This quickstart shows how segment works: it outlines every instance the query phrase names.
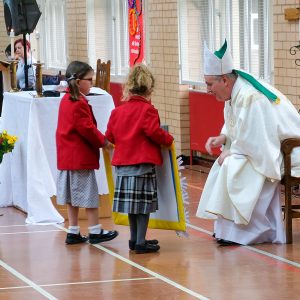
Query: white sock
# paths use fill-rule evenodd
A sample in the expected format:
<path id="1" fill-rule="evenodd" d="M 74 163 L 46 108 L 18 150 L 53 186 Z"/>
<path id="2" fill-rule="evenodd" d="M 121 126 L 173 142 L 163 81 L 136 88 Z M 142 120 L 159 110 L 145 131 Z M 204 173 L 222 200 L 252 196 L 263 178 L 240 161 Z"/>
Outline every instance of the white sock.
<path id="1" fill-rule="evenodd" d="M 92 234 L 100 234 L 101 230 L 101 224 L 99 224 L 92 226 L 88 227 L 89 233 Z M 102 233 L 105 234 L 109 232 L 105 230 L 104 229 Z"/>
<path id="2" fill-rule="evenodd" d="M 68 229 L 68 233 L 77 234 L 79 234 L 80 230 L 80 226 L 69 226 Z"/>
<path id="3" fill-rule="evenodd" d="M 101 225 L 99 224 L 96 225 L 88 227 L 89 233 L 92 234 L 100 234 L 101 229 Z"/>

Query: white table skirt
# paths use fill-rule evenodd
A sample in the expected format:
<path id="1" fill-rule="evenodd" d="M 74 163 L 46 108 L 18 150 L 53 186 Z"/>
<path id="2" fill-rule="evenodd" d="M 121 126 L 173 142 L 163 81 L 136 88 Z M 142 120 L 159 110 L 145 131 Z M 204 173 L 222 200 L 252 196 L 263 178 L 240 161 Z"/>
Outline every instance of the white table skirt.
<path id="1" fill-rule="evenodd" d="M 17 93 L 4 93 L 4 97 L 0 130 L 7 130 L 9 134 L 16 135 L 18 140 L 12 153 L 5 154 L 0 169 L 0 206 L 3 207 L 15 205 L 28 213 L 26 223 L 60 223 L 64 221 L 63 217 L 59 214 L 52 204 L 50 197 L 56 194 L 56 181 L 57 171 L 55 134 L 57 123 L 59 103 L 61 98 L 33 98 L 32 92 L 21 92 Z M 99 130 L 104 134 L 109 117 L 114 105 L 112 97 L 104 91 L 93 87 L 91 92 L 102 93 L 101 95 L 87 97 L 92 106 Z M 108 189 L 103 159 L 101 154 L 100 163 L 100 170 L 96 171 L 98 186 L 100 194 L 108 194 Z"/>

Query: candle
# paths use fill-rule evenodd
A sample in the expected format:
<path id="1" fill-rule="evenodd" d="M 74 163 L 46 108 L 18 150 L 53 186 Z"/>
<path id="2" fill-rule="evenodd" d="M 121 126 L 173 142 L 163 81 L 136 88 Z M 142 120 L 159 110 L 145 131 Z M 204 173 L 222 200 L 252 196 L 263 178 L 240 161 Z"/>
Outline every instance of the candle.
<path id="1" fill-rule="evenodd" d="M 14 51 L 15 53 L 14 48 L 14 40 L 15 36 L 14 31 L 12 28 L 10 32 L 10 36 L 11 52 L 11 59 L 14 59 Z"/>
<path id="2" fill-rule="evenodd" d="M 40 34 L 37 30 L 36 32 L 36 36 L 35 34 L 36 40 L 36 56 L 37 62 L 40 62 Z"/>

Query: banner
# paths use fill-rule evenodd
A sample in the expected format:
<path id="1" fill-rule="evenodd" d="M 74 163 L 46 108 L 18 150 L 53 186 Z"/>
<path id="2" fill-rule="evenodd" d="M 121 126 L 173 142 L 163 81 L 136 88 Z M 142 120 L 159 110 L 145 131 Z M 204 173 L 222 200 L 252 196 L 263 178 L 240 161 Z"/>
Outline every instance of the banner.
<path id="1" fill-rule="evenodd" d="M 149 228 L 166 229 L 186 232 L 186 220 L 180 179 L 174 144 L 173 143 L 171 150 L 166 149 L 162 149 L 162 153 L 164 162 L 162 166 L 156 166 L 157 185 L 158 193 L 158 205 L 159 209 L 154 213 L 150 214 Z M 105 165 L 108 185 L 109 189 L 109 197 L 112 205 L 114 194 L 114 185 L 115 181 L 113 168 L 111 164 L 110 154 L 106 151 L 103 151 Z M 127 214 L 113 212 L 113 219 L 115 224 L 122 225 L 128 225 L 128 218 Z"/>
<path id="2" fill-rule="evenodd" d="M 130 66 L 132 66 L 137 63 L 141 63 L 144 58 L 144 38 L 143 33 L 144 35 L 143 26 L 143 9 L 142 11 L 143 4 L 143 0 L 128 0 L 128 17 L 129 39 L 129 52 L 130 58 L 129 62 Z"/>

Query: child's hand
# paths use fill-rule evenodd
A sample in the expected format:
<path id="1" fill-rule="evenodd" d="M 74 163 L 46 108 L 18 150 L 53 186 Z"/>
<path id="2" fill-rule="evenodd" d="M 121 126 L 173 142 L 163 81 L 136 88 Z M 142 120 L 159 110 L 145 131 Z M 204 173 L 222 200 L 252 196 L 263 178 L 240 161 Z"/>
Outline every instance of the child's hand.
<path id="1" fill-rule="evenodd" d="M 166 149 L 171 150 L 172 148 L 172 144 L 168 146 L 164 145 L 160 145 L 162 149 Z"/>
<path id="2" fill-rule="evenodd" d="M 107 140 L 106 141 L 106 142 L 104 146 L 103 145 L 103 149 L 109 152 L 114 149 L 114 145 Z"/>

